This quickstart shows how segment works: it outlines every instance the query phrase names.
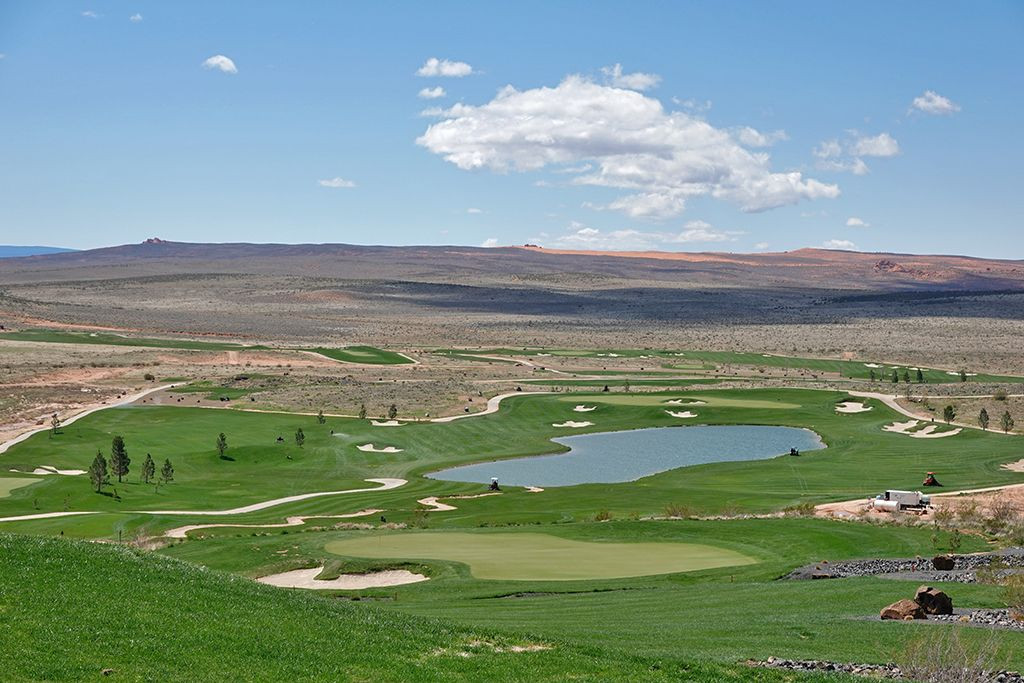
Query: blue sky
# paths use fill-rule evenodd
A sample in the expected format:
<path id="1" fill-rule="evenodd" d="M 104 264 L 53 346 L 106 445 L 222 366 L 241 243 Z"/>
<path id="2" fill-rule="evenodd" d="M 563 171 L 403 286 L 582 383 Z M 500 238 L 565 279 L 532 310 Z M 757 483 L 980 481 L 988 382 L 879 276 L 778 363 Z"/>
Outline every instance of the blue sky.
<path id="1" fill-rule="evenodd" d="M 6 2 L 0 15 L 0 243 L 88 247 L 137 242 L 152 236 L 178 241 L 339 242 L 370 244 L 540 244 L 562 248 L 756 251 L 814 246 L 1024 258 L 1021 160 L 1024 156 L 1024 3 L 622 2 L 408 3 Z"/>

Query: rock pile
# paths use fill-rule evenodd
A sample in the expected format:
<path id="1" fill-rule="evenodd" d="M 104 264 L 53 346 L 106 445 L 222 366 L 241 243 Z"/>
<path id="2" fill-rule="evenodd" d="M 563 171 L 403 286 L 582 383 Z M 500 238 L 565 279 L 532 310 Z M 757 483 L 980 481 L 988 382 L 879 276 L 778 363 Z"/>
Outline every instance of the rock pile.
<path id="1" fill-rule="evenodd" d="M 1009 609 L 978 609 L 967 611 L 959 611 L 954 614 L 947 614 L 937 615 L 931 618 L 938 621 L 958 623 L 962 624 L 1024 631 L 1024 619 L 1019 618 Z"/>
<path id="2" fill-rule="evenodd" d="M 883 620 L 904 620 L 927 619 L 929 615 L 948 615 L 953 614 L 953 606 L 951 598 L 944 592 L 930 586 L 920 586 L 915 593 L 914 600 L 904 599 L 900 600 L 882 609 L 879 616 Z"/>
<path id="3" fill-rule="evenodd" d="M 781 669 L 800 672 L 829 672 L 851 674 L 886 680 L 909 680 L 908 676 L 896 664 L 867 664 L 845 663 L 817 660 L 796 660 L 770 657 L 766 660 L 754 661 L 747 661 L 748 665 L 754 667 Z M 986 679 L 1000 683 L 1024 683 L 1024 677 L 1019 672 L 1011 671 L 1001 671 L 992 673 L 990 678 Z"/>
<path id="4" fill-rule="evenodd" d="M 1024 569 L 1024 548 L 1015 548 L 1004 551 L 969 555 L 939 555 L 929 560 L 908 558 L 900 559 L 872 559 L 845 561 L 832 563 L 825 561 L 797 568 L 781 578 L 791 580 L 824 579 L 863 576 L 889 576 L 900 579 L 965 583 L 976 583 L 978 569 L 986 569 L 996 562 L 1005 567 L 1007 572 Z"/>

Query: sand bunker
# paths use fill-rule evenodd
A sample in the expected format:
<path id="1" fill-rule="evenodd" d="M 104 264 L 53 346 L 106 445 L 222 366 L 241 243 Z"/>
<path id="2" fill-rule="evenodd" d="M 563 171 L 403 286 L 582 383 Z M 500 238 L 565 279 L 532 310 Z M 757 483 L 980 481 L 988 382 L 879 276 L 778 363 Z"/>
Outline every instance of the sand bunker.
<path id="1" fill-rule="evenodd" d="M 420 504 L 432 508 L 433 511 L 451 511 L 459 509 L 455 506 L 440 502 L 439 497 L 433 496 L 416 501 Z M 462 495 L 444 496 L 445 499 L 452 500 L 472 499 L 499 495 L 503 494 L 500 492 L 490 492 L 481 494 L 467 495 Z"/>
<path id="2" fill-rule="evenodd" d="M 317 568 L 296 570 L 257 578 L 258 582 L 269 585 L 286 588 L 355 590 L 411 584 L 428 580 L 427 576 L 403 570 L 389 570 L 364 574 L 343 574 L 332 580 L 317 580 L 316 577 L 324 570 L 322 566 Z"/>
<path id="3" fill-rule="evenodd" d="M 864 363 L 864 366 L 870 368 L 878 368 L 882 367 L 881 365 L 873 363 Z"/>
<path id="4" fill-rule="evenodd" d="M 665 404 L 672 405 L 684 405 L 689 406 L 706 405 L 706 402 L 697 400 L 673 399 L 664 401 Z"/>
<path id="5" fill-rule="evenodd" d="M 664 411 L 669 415 L 676 418 L 692 418 L 697 416 L 697 414 L 689 411 L 678 412 L 668 410 Z"/>
<path id="6" fill-rule="evenodd" d="M 382 512 L 382 509 L 367 509 L 352 513 L 336 515 L 323 515 L 293 516 L 287 517 L 285 523 L 269 524 L 243 524 L 219 523 L 188 525 L 171 529 L 165 532 L 164 536 L 170 538 L 187 538 L 188 533 L 199 529 L 232 527 L 237 528 L 279 528 L 303 525 L 307 519 L 344 519 L 368 516 Z"/>
<path id="7" fill-rule="evenodd" d="M 913 419 L 906 422 L 897 422 L 887 425 L 882 428 L 885 431 L 904 434 L 916 438 L 941 438 L 955 435 L 960 433 L 963 429 L 959 428 L 941 432 L 936 432 L 937 425 L 932 424 L 924 427 L 916 431 L 910 431 L 920 424 L 919 420 Z"/>
<path id="8" fill-rule="evenodd" d="M 42 465 L 35 468 L 31 473 L 37 475 L 46 475 L 55 474 L 69 476 L 74 476 L 86 474 L 87 470 L 73 469 L 64 470 L 49 466 Z"/>
<path id="9" fill-rule="evenodd" d="M 946 374 L 952 376 L 958 376 L 962 373 L 958 372 L 952 371 L 947 371 Z M 964 373 L 965 376 L 975 376 L 978 374 L 976 373 Z"/>
<path id="10" fill-rule="evenodd" d="M 592 426 L 594 423 L 587 421 L 570 421 L 572 420 L 561 423 L 552 423 L 552 427 L 566 428 L 580 428 L 590 426 Z"/>
<path id="11" fill-rule="evenodd" d="M 577 405 L 572 409 L 576 412 L 589 412 L 595 410 L 596 406 Z"/>
<path id="12" fill-rule="evenodd" d="M 1011 463 L 1008 463 L 1001 465 L 1001 468 L 1010 471 L 1024 473 L 1024 459 Z"/>
<path id="13" fill-rule="evenodd" d="M 534 486 L 528 486 L 524 488 L 526 488 L 526 492 L 531 493 L 537 493 L 542 492 L 545 490 L 543 488 Z"/>
<path id="14" fill-rule="evenodd" d="M 387 453 L 400 453 L 404 450 L 393 446 L 387 446 L 382 448 L 378 448 L 372 443 L 369 444 L 357 445 L 357 449 L 364 452 Z"/>
<path id="15" fill-rule="evenodd" d="M 396 420 L 389 420 L 385 421 L 371 420 L 371 424 L 374 426 L 383 427 L 395 427 L 402 426 L 403 423 Z"/>
<path id="16" fill-rule="evenodd" d="M 863 404 L 864 403 L 849 401 L 848 401 L 837 404 L 835 409 L 837 413 L 858 413 L 870 411 L 872 408 Z"/>

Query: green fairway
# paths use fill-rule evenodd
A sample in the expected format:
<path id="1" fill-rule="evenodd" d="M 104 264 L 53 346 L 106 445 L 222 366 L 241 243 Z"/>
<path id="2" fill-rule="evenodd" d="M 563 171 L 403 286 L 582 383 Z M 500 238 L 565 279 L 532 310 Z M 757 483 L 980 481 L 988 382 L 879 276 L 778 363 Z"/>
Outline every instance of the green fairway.
<path id="1" fill-rule="evenodd" d="M 754 399 L 741 399 L 718 396 L 712 397 L 708 396 L 700 399 L 693 399 L 694 402 L 714 407 L 726 407 L 777 410 L 782 409 L 799 409 L 801 404 L 779 401 L 773 401 Z M 661 395 L 604 394 L 588 397 L 587 402 L 616 405 L 645 406 L 663 406 L 667 408 L 677 407 L 666 402 L 668 399 Z M 578 402 L 577 398 L 571 396 L 558 399 L 565 402 Z M 685 407 L 687 399 L 681 399 L 685 402 L 679 407 Z"/>
<path id="2" fill-rule="evenodd" d="M 326 550 L 331 553 L 356 557 L 448 560 L 468 564 L 473 576 L 484 579 L 553 581 L 618 578 L 691 571 L 747 564 L 755 561 L 734 551 L 701 544 L 681 543 L 594 543 L 571 540 L 545 534 L 527 532 L 494 534 L 444 533 L 388 534 L 327 543 Z"/>
<path id="3" fill-rule="evenodd" d="M 0 477 L 0 498 L 4 498 L 10 496 L 12 491 L 24 487 L 40 482 L 40 478 L 27 478 L 5 477 Z"/>
<path id="4" fill-rule="evenodd" d="M 341 348 L 329 348 L 319 347 L 308 349 L 304 349 L 341 362 L 367 364 L 387 365 L 402 364 L 411 364 L 415 362 L 403 354 L 370 346 L 348 346 Z"/>
<path id="5" fill-rule="evenodd" d="M 6 340 L 54 343 L 91 344 L 122 346 L 219 351 L 228 350 L 263 349 L 267 347 L 251 346 L 226 342 L 209 342 L 184 339 L 167 339 L 134 337 L 110 333 L 70 332 L 39 329 L 0 333 L 0 340 Z"/>

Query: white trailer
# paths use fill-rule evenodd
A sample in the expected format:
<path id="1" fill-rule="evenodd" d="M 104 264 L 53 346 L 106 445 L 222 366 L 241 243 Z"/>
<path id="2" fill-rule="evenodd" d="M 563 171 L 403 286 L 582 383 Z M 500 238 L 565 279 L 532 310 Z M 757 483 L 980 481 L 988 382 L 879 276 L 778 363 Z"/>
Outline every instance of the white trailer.
<path id="1" fill-rule="evenodd" d="M 874 498 L 871 504 L 872 509 L 894 512 L 905 510 L 922 510 L 930 505 L 930 497 L 918 491 L 888 490 Z"/>

